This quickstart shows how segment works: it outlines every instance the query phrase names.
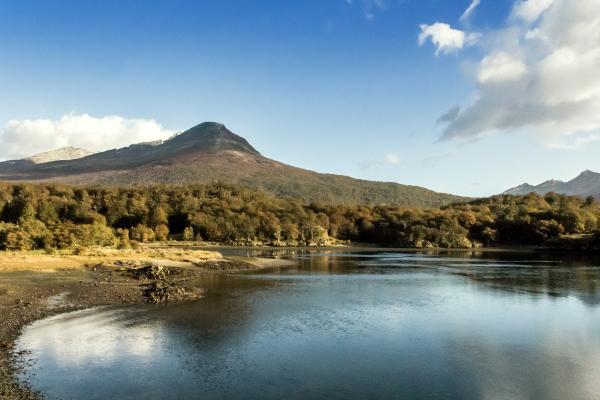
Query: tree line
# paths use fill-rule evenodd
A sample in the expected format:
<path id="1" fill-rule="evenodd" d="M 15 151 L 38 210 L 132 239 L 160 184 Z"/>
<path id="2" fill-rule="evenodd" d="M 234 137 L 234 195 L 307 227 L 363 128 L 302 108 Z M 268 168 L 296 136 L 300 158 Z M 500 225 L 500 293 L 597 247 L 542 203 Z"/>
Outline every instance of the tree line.
<path id="1" fill-rule="evenodd" d="M 584 199 L 551 193 L 544 196 L 533 194 L 522 196 L 501 195 L 435 208 L 409 208 L 390 205 L 364 206 L 307 203 L 297 199 L 276 197 L 259 190 L 219 184 L 197 185 L 182 187 L 157 186 L 148 188 L 77 187 L 59 184 L 0 184 L 0 250 L 59 249 L 94 246 L 129 247 L 132 242 L 147 242 L 173 240 L 186 241 L 210 241 L 224 244 L 298 246 L 331 244 L 339 240 L 391 246 L 424 248 L 429 247 L 458 248 L 510 245 L 541 245 L 569 235 L 588 235 L 598 240 L 600 205 L 591 197 Z"/>

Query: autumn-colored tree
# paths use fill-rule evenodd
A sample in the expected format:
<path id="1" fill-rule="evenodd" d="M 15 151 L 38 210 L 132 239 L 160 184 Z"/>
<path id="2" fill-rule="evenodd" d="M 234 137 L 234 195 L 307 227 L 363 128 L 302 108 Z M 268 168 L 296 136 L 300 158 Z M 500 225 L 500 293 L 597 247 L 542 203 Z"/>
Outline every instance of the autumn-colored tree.
<path id="1" fill-rule="evenodd" d="M 120 228 L 116 230 L 117 236 L 117 247 L 120 249 L 129 249 L 131 248 L 130 239 L 130 234 L 128 229 Z"/>
<path id="2" fill-rule="evenodd" d="M 163 224 L 160 224 L 155 227 L 154 231 L 155 235 L 155 239 L 159 241 L 164 241 L 168 240 L 169 234 L 169 229 L 167 225 Z"/>
<path id="3" fill-rule="evenodd" d="M 600 206 L 596 200 L 556 194 L 516 196 L 503 195 L 435 208 L 406 208 L 394 205 L 339 205 L 323 203 L 306 204 L 297 199 L 279 198 L 261 191 L 219 184 L 201 185 L 186 187 L 118 188 L 84 188 L 58 184 L 0 184 L 0 248 L 70 248 L 76 246 L 104 245 L 128 248 L 130 239 L 141 242 L 169 239 L 169 235 L 186 240 L 204 239 L 222 243 L 291 245 L 326 244 L 335 239 L 375 243 L 381 245 L 421 247 L 459 247 L 514 244 L 537 245 L 569 235 L 593 235 L 600 227 Z"/>
<path id="4" fill-rule="evenodd" d="M 142 242 L 149 242 L 155 240 L 155 234 L 154 230 L 150 228 L 143 224 L 139 224 L 131 229 L 130 234 L 131 239 L 135 241 Z"/>
<path id="5" fill-rule="evenodd" d="M 184 241 L 193 241 L 194 239 L 194 231 L 192 227 L 186 227 L 183 232 L 183 236 L 182 237 Z"/>

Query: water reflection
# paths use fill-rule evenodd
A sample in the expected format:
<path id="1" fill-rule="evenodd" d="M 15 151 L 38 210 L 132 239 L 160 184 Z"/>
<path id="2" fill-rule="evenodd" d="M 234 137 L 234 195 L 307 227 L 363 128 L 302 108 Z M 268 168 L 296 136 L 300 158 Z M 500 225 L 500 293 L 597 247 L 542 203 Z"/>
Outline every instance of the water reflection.
<path id="1" fill-rule="evenodd" d="M 62 315 L 29 326 L 19 344 L 30 351 L 34 365 L 27 380 L 49 398 L 243 399 L 250 398 L 273 399 L 453 398 L 470 399 L 600 399 L 600 310 L 597 299 L 598 267 L 584 261 L 518 254 L 475 257 L 463 254 L 373 253 L 344 254 L 335 252 L 295 254 L 299 267 L 254 274 L 231 276 L 210 276 L 197 283 L 208 289 L 208 297 L 197 303 L 166 307 L 106 308 Z"/>
<path id="2" fill-rule="evenodd" d="M 59 315 L 34 323 L 20 341 L 31 351 L 47 359 L 56 360 L 58 367 L 67 368 L 78 368 L 88 366 L 92 363 L 98 363 L 111 362 L 118 358 L 126 358 L 151 359 L 155 354 L 155 350 L 161 348 L 161 339 L 164 335 L 161 324 L 157 322 L 150 324 L 137 324 L 135 310 L 112 310 L 108 308 L 99 308 L 91 310 L 86 310 Z M 29 334 L 29 333 L 44 331 L 44 335 Z M 127 331 L 127 335 L 122 335 L 123 331 Z M 82 347 L 86 347 L 86 351 L 81 351 Z"/>

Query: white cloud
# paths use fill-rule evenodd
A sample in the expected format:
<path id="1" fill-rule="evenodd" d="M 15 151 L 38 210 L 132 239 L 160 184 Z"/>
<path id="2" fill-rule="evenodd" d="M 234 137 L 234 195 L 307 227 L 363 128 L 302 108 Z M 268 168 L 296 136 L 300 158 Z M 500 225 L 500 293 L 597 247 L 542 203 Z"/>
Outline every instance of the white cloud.
<path id="1" fill-rule="evenodd" d="M 419 44 L 423 45 L 429 38 L 436 47 L 436 55 L 441 53 L 448 54 L 463 48 L 465 46 L 472 45 L 477 41 L 478 35 L 471 33 L 468 34 L 460 30 L 452 28 L 449 24 L 438 22 L 430 25 L 424 24 L 420 25 Z"/>
<path id="2" fill-rule="evenodd" d="M 461 21 L 467 21 L 475 10 L 480 4 L 481 0 L 472 0 L 472 1 L 468 7 L 464 12 L 460 18 Z"/>
<path id="3" fill-rule="evenodd" d="M 499 83 L 516 80 L 522 77 L 527 71 L 527 66 L 521 61 L 506 52 L 497 52 L 485 57 L 482 61 L 478 73 L 478 81 L 483 84 L 492 83 L 494 82 Z"/>
<path id="4" fill-rule="evenodd" d="M 585 138 L 592 138 L 600 133 L 600 0 L 585 0 L 519 1 L 514 4 L 512 15 L 507 19 L 506 26 L 501 30 L 488 33 L 481 41 L 484 54 L 477 65 L 476 79 L 477 89 L 475 100 L 461 110 L 454 120 L 450 121 L 443 133 L 443 139 L 459 138 L 472 139 L 487 133 L 515 131 L 527 131 L 540 134 L 547 143 L 560 143 L 556 147 L 564 147 L 565 138 L 576 147 L 588 143 Z"/>
<path id="5" fill-rule="evenodd" d="M 528 22 L 532 22 L 538 19 L 545 11 L 549 9 L 554 2 L 554 0 L 519 0 L 514 5 L 512 13 L 514 17 L 522 19 Z M 595 1 L 593 0 L 581 0 L 584 1 Z M 576 2 L 579 0 L 571 0 Z"/>
<path id="6" fill-rule="evenodd" d="M 21 158 L 42 152 L 68 146 L 73 146 L 96 152 L 125 146 L 134 143 L 169 138 L 174 132 L 164 128 L 153 119 L 129 119 L 118 116 L 107 116 L 98 118 L 85 114 L 76 115 L 68 114 L 57 120 L 42 119 L 24 120 L 11 120 L 5 125 L 4 130 L 0 136 L 0 158 L 7 159 Z"/>

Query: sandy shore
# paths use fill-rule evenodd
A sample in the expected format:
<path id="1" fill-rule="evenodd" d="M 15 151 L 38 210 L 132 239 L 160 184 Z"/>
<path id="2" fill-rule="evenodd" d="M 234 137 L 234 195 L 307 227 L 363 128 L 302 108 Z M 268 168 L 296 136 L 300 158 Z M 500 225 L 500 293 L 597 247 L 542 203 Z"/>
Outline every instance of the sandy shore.
<path id="1" fill-rule="evenodd" d="M 102 305 L 116 305 L 137 304 L 145 302 L 169 302 L 197 300 L 202 297 L 202 289 L 186 287 L 186 281 L 208 274 L 236 273 L 290 265 L 290 261 L 270 259 L 235 257 L 226 260 L 218 252 L 170 249 L 146 249 L 126 251 L 95 249 L 80 254 L 0 253 L 0 400 L 37 399 L 41 397 L 17 382 L 16 378 L 19 368 L 20 354 L 15 353 L 14 344 L 22 329 L 33 321 L 55 314 Z"/>

